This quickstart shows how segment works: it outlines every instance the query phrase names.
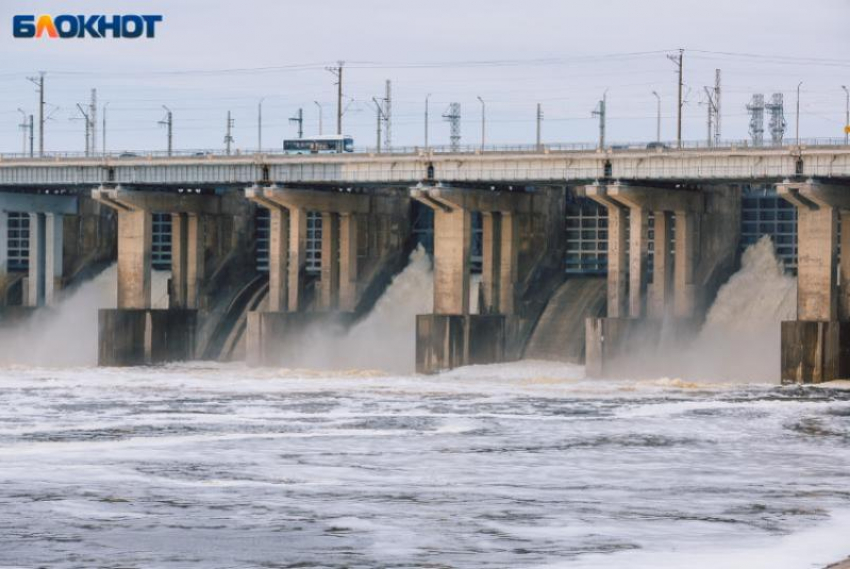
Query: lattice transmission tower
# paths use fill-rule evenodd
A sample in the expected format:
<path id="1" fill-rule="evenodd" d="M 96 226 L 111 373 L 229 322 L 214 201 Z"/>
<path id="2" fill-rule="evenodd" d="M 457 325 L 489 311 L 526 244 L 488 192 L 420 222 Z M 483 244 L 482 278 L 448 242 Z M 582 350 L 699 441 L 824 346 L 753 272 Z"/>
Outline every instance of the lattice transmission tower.
<path id="1" fill-rule="evenodd" d="M 452 152 L 456 152 L 459 150 L 461 137 L 461 107 L 460 103 L 455 102 L 450 104 L 442 116 L 450 125 L 450 144 Z"/>
<path id="2" fill-rule="evenodd" d="M 771 98 L 771 102 L 764 105 L 765 109 L 769 112 L 770 116 L 768 126 L 771 138 L 771 141 L 774 146 L 781 146 L 786 129 L 787 124 L 784 115 L 784 102 L 782 93 L 774 93 Z"/>
<path id="3" fill-rule="evenodd" d="M 764 114 L 765 106 L 763 94 L 754 94 L 750 103 L 746 105 L 747 110 L 750 115 L 749 130 L 753 146 L 759 147 L 763 145 L 764 135 Z"/>

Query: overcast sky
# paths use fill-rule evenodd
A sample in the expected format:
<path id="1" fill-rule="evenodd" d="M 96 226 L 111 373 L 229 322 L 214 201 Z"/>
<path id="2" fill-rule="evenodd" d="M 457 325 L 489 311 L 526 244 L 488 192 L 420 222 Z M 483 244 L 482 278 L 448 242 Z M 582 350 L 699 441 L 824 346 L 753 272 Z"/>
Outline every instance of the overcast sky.
<path id="1" fill-rule="evenodd" d="M 295 136 L 296 129 L 287 119 L 303 107 L 306 135 L 318 132 L 318 102 L 323 106 L 325 134 L 335 129 L 335 78 L 323 67 L 344 59 L 347 108 L 343 129 L 361 145 L 375 144 L 375 111 L 370 99 L 383 95 L 385 79 L 393 80 L 393 144 L 422 145 L 424 97 L 431 93 L 431 144 L 448 144 L 449 128 L 440 116 L 451 101 L 461 102 L 463 143 L 480 144 L 481 96 L 487 104 L 487 143 L 532 143 L 535 137 L 535 104 L 543 104 L 543 139 L 548 142 L 593 142 L 599 125 L 590 113 L 608 88 L 608 141 L 654 140 L 656 107 L 653 89 L 662 96 L 663 138 L 675 138 L 676 73 L 666 55 L 684 47 L 687 102 L 684 115 L 684 139 L 706 138 L 704 86 L 713 84 L 715 67 L 723 72 L 722 126 L 724 138 L 747 138 L 748 120 L 745 105 L 752 93 L 784 93 L 789 138 L 794 137 L 796 86 L 802 80 L 801 137 L 841 137 L 846 97 L 840 85 L 850 83 L 850 0 L 814 0 L 807 3 L 758 0 L 647 0 L 545 1 L 461 0 L 401 1 L 363 0 L 304 2 L 275 0 L 205 1 L 57 1 L 1 0 L 0 15 L 0 152 L 20 152 L 22 144 L 19 107 L 27 113 L 36 113 L 37 95 L 26 77 L 46 70 L 47 100 L 54 113 L 46 128 L 46 150 L 83 150 L 85 132 L 75 104 L 88 102 L 91 87 L 97 89 L 101 103 L 108 101 L 108 147 L 112 150 L 164 148 L 163 104 L 174 111 L 175 148 L 221 148 L 227 110 L 233 111 L 235 147 L 254 148 L 257 144 L 257 103 L 265 96 L 263 141 L 265 147 L 279 147 L 283 138 Z M 155 39 L 14 39 L 10 28 L 14 14 L 68 14 L 71 5 L 75 14 L 122 13 L 163 14 Z"/>

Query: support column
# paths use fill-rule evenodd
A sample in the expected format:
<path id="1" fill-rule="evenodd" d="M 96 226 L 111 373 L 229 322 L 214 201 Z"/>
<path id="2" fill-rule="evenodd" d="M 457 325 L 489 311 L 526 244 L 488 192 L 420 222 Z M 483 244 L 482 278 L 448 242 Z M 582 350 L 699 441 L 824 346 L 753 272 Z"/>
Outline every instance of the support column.
<path id="1" fill-rule="evenodd" d="M 339 282 L 339 218 L 336 214 L 329 212 L 322 212 L 322 218 L 321 267 L 320 290 L 320 308 L 328 311 L 336 310 L 338 306 Z"/>
<path id="2" fill-rule="evenodd" d="M 608 209 L 608 284 L 607 289 L 608 295 L 607 314 L 609 318 L 620 318 L 628 316 L 626 289 L 627 276 L 626 253 L 627 242 L 626 235 L 626 209 L 612 204 Z"/>
<path id="3" fill-rule="evenodd" d="M 500 230 L 501 236 L 500 287 L 499 291 L 500 297 L 499 306 L 501 314 L 512 315 L 516 313 L 516 294 L 518 283 L 519 249 L 519 229 L 518 224 L 519 216 L 513 212 L 504 211 L 500 214 L 501 218 Z"/>
<path id="4" fill-rule="evenodd" d="M 836 321 L 838 314 L 838 299 L 836 283 L 838 209 L 834 207 L 821 207 L 817 209 L 798 209 L 798 320 L 809 321 Z"/>
<path id="5" fill-rule="evenodd" d="M 697 238 L 696 233 L 696 214 L 686 211 L 676 211 L 675 244 L 674 289 L 674 315 L 678 318 L 692 318 L 695 314 L 696 293 L 694 279 L 695 275 Z"/>
<path id="6" fill-rule="evenodd" d="M 358 219 L 357 214 L 347 213 L 341 213 L 339 228 L 339 265 L 340 271 L 339 280 L 340 284 L 339 297 L 339 310 L 346 312 L 354 312 L 357 304 L 358 262 Z"/>
<path id="7" fill-rule="evenodd" d="M 64 217 L 62 214 L 46 213 L 45 218 L 45 305 L 54 306 L 58 301 L 62 286 L 63 260 Z"/>
<path id="8" fill-rule="evenodd" d="M 45 213 L 30 213 L 29 264 L 27 305 L 32 307 L 43 306 L 45 302 L 46 280 L 46 230 Z"/>
<path id="9" fill-rule="evenodd" d="M 839 261 L 839 287 L 838 316 L 840 321 L 850 321 L 850 211 L 840 211 L 840 249 L 841 253 Z"/>
<path id="10" fill-rule="evenodd" d="M 187 308 L 194 309 L 201 308 L 201 286 L 205 270 L 204 221 L 202 217 L 196 214 L 188 213 L 187 218 L 187 227 L 186 236 L 187 240 L 186 253 L 186 294 Z"/>
<path id="11" fill-rule="evenodd" d="M 630 232 L 629 245 L 630 249 L 629 262 L 630 266 L 629 273 L 629 313 L 631 318 L 642 318 L 645 314 L 647 284 L 648 280 L 647 267 L 648 243 L 648 212 L 645 208 L 634 208 L 629 209 L 630 217 Z"/>
<path id="12" fill-rule="evenodd" d="M 303 278 L 304 268 L 306 264 L 306 252 L 307 216 L 306 210 L 299 208 L 290 208 L 289 215 L 290 236 L 289 241 L 289 269 L 288 273 L 289 283 L 288 287 L 289 297 L 288 307 L 290 312 L 296 312 L 303 308 L 304 296 Z"/>
<path id="13" fill-rule="evenodd" d="M 289 280 L 287 275 L 289 263 L 289 236 L 290 232 L 289 213 L 284 207 L 270 207 L 269 266 L 269 299 L 268 310 L 274 312 L 286 312 L 288 307 L 288 290 Z"/>
<path id="14" fill-rule="evenodd" d="M 178 308 L 195 309 L 200 308 L 200 287 L 204 269 L 204 253 L 203 220 L 199 215 L 188 213 L 172 213 L 172 268 L 170 308 Z"/>
<path id="15" fill-rule="evenodd" d="M 146 309 L 151 307 L 151 267 L 152 215 L 148 210 L 119 211 L 118 220 L 118 309 Z"/>
<path id="16" fill-rule="evenodd" d="M 501 215 L 493 212 L 482 212 L 483 245 L 482 250 L 482 282 L 484 302 L 478 313 L 482 314 L 499 313 L 501 301 L 500 287 L 501 275 L 501 247 L 502 243 L 501 234 Z"/>
<path id="17" fill-rule="evenodd" d="M 0 210 L 0 280 L 8 274 L 8 214 L 6 211 Z M 0 297 L 0 303 L 3 301 Z"/>
<path id="18" fill-rule="evenodd" d="M 434 314 L 469 315 L 470 263 L 472 221 L 471 212 L 464 208 L 445 209 L 437 208 L 434 213 Z"/>
<path id="19" fill-rule="evenodd" d="M 172 264 L 169 308 L 187 308 L 187 277 L 186 273 L 188 236 L 187 225 L 187 217 L 185 213 L 174 213 L 171 215 L 172 235 L 171 251 L 172 253 L 171 266 Z"/>
<path id="20" fill-rule="evenodd" d="M 671 281 L 672 273 L 672 262 L 670 237 L 671 217 L 669 213 L 664 211 L 654 211 L 654 245 L 653 268 L 653 280 L 650 310 L 650 316 L 662 320 L 666 315 L 672 291 Z"/>

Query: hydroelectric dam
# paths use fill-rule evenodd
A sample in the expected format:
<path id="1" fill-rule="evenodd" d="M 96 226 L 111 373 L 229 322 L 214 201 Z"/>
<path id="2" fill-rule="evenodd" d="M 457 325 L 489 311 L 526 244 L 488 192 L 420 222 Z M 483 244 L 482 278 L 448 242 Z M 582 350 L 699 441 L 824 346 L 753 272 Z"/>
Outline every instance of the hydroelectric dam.
<path id="1" fill-rule="evenodd" d="M 738 268 L 743 248 L 766 234 L 797 283 L 796 318 L 781 323 L 781 380 L 786 383 L 817 383 L 850 376 L 850 256 L 841 253 L 850 250 L 850 146 L 815 142 L 763 148 L 732 144 L 708 148 L 630 147 L 603 150 L 553 145 L 459 152 L 433 148 L 412 148 L 389 153 L 291 155 L 271 153 L 226 155 L 212 154 L 0 157 L 0 327 L 11 329 L 61 301 L 62 295 L 117 262 L 117 307 L 91 312 L 99 327 L 98 362 L 108 367 L 203 359 L 244 359 L 253 365 L 289 365 L 299 357 L 303 339 L 318 329 L 347 330 L 368 315 L 419 245 L 433 257 L 433 308 L 415 317 L 415 368 L 423 374 L 470 364 L 503 362 L 528 357 L 586 363 L 588 376 L 615 377 L 629 373 L 635 357 L 673 339 L 681 342 L 697 333 L 719 289 Z M 151 285 L 158 270 L 170 270 L 165 303 L 154 302 Z"/>

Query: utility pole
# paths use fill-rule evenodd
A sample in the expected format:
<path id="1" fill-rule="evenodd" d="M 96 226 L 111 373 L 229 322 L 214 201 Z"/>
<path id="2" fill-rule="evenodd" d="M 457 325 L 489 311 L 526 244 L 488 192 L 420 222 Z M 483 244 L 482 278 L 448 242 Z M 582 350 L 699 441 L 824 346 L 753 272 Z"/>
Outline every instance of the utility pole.
<path id="1" fill-rule="evenodd" d="M 657 92 L 653 90 L 652 93 L 657 99 L 656 128 L 656 140 L 659 144 L 661 141 L 661 100 L 660 96 Z"/>
<path id="2" fill-rule="evenodd" d="M 481 120 L 481 150 L 483 151 L 485 147 L 485 137 L 486 115 L 486 105 L 483 99 L 478 95 L 477 98 L 481 104 L 482 111 Z"/>
<path id="3" fill-rule="evenodd" d="M 719 108 L 717 100 L 718 92 L 718 85 L 716 83 L 714 88 L 704 87 L 707 99 L 707 144 L 710 148 L 714 140 L 716 145 L 717 140 L 716 133 L 713 133 L 712 128 L 712 123 L 719 124 Z"/>
<path id="4" fill-rule="evenodd" d="M 796 145 L 799 146 L 800 144 L 800 88 L 803 83 L 802 81 L 798 83 L 797 89 L 796 108 Z"/>
<path id="5" fill-rule="evenodd" d="M 537 103 L 536 122 L 536 148 L 538 152 L 542 150 L 541 135 L 542 122 L 543 118 L 543 113 L 542 108 L 540 103 Z"/>
<path id="6" fill-rule="evenodd" d="M 846 146 L 850 140 L 848 140 L 850 137 L 850 132 L 847 130 L 850 129 L 850 91 L 847 86 L 843 85 L 842 84 L 842 88 L 845 92 L 846 96 L 845 116 L 844 133 L 845 131 L 844 142 Z"/>
<path id="7" fill-rule="evenodd" d="M 76 105 L 78 109 L 82 116 L 85 123 L 85 156 L 89 156 L 90 148 L 90 118 L 82 106 L 78 102 Z"/>
<path id="8" fill-rule="evenodd" d="M 715 147 L 719 147 L 721 143 L 721 70 L 716 68 L 715 73 L 714 102 L 715 120 Z"/>
<path id="9" fill-rule="evenodd" d="M 303 138 L 303 109 L 299 107 L 297 114 L 293 117 L 289 118 L 289 122 L 293 123 L 297 123 L 298 127 L 298 137 L 299 139 Z"/>
<path id="10" fill-rule="evenodd" d="M 105 157 L 107 148 L 106 140 L 107 136 L 107 109 L 110 102 L 106 102 L 103 107 L 102 120 L 102 153 Z"/>
<path id="11" fill-rule="evenodd" d="M 704 87 L 705 92 L 707 97 L 707 101 L 706 105 L 707 109 L 707 146 L 711 148 L 713 137 L 712 127 L 713 119 L 713 106 L 712 93 L 708 87 Z"/>
<path id="12" fill-rule="evenodd" d="M 428 133 L 429 127 L 429 99 L 431 95 L 430 92 L 425 98 L 425 105 L 424 128 L 424 145 L 426 152 L 429 147 Z"/>
<path id="13" fill-rule="evenodd" d="M 29 154 L 30 158 L 34 157 L 34 114 L 29 114 Z"/>
<path id="14" fill-rule="evenodd" d="M 390 79 L 386 81 L 384 116 L 385 127 L 384 132 L 384 144 L 388 152 L 391 152 L 392 146 L 392 131 L 391 127 L 392 117 L 392 106 L 391 83 Z"/>
<path id="15" fill-rule="evenodd" d="M 599 102 L 597 108 L 592 112 L 592 116 L 599 116 L 599 139 L 598 148 L 602 151 L 605 147 L 605 140 L 607 96 L 607 89 L 603 92 L 603 97 Z"/>
<path id="16" fill-rule="evenodd" d="M 323 108 L 321 104 L 317 101 L 314 101 L 315 105 L 318 107 L 319 111 L 319 136 L 323 135 Z"/>
<path id="17" fill-rule="evenodd" d="M 678 56 L 672 55 L 666 55 L 677 67 L 678 71 L 678 102 L 677 125 L 677 147 L 682 148 L 682 121 L 683 99 L 683 49 L 679 49 L 679 53 Z"/>
<path id="18" fill-rule="evenodd" d="M 265 98 L 261 98 L 258 103 L 258 140 L 257 149 L 258 153 L 262 153 L 262 107 L 264 99 Z"/>
<path id="19" fill-rule="evenodd" d="M 17 110 L 21 113 L 22 117 L 22 122 L 18 125 L 22 132 L 22 155 L 26 154 L 28 131 L 27 133 L 29 127 L 27 123 L 27 115 L 23 109 L 19 108 Z"/>
<path id="20" fill-rule="evenodd" d="M 381 153 L 381 139 L 382 121 L 385 118 L 383 112 L 381 103 L 374 97 L 372 99 L 376 107 L 376 134 L 377 132 L 376 145 L 377 153 Z"/>
<path id="21" fill-rule="evenodd" d="M 162 105 L 163 109 L 166 111 L 166 115 L 164 119 L 160 120 L 158 124 L 163 125 L 167 127 L 167 154 L 169 157 L 172 156 L 173 126 L 173 117 L 172 112 L 166 105 Z"/>
<path id="22" fill-rule="evenodd" d="M 45 100 L 44 96 L 45 92 L 45 86 L 44 81 L 45 73 L 41 71 L 38 78 L 33 77 L 29 77 L 28 80 L 37 86 L 39 94 L 39 156 L 44 157 L 44 129 L 45 119 L 44 110 Z"/>
<path id="23" fill-rule="evenodd" d="M 96 152 L 97 144 L 97 89 L 91 89 L 91 98 L 89 108 L 90 134 L 90 152 L 93 156 Z"/>
<path id="24" fill-rule="evenodd" d="M 231 154 L 231 145 L 234 140 L 232 133 L 232 128 L 234 124 L 234 121 L 231 117 L 231 113 L 229 110 L 227 114 L 226 134 L 224 138 L 224 141 L 226 145 L 226 154 L 229 155 Z"/>
<path id="25" fill-rule="evenodd" d="M 342 122 L 343 110 L 342 106 L 343 90 L 343 73 L 344 61 L 338 61 L 336 67 L 329 67 L 326 69 L 336 76 L 337 80 L 335 84 L 337 87 L 337 134 L 342 135 Z"/>

